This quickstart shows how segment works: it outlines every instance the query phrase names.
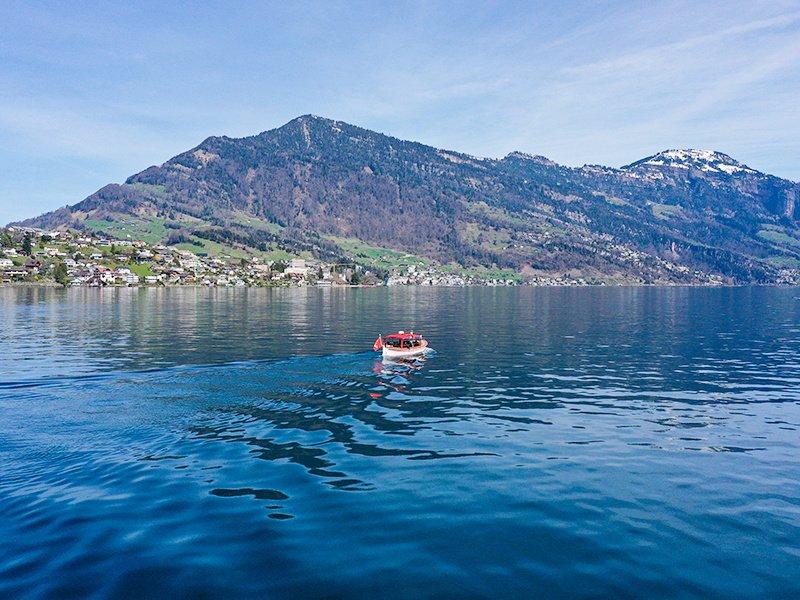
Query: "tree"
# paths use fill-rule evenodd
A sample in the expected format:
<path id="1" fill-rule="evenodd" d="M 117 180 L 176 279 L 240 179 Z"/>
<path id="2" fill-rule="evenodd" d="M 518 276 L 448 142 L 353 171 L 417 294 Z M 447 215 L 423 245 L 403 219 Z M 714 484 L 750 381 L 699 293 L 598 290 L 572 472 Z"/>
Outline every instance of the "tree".
<path id="1" fill-rule="evenodd" d="M 30 257 L 32 254 L 32 239 L 30 233 L 26 233 L 22 243 L 22 252 Z"/>
<path id="2" fill-rule="evenodd" d="M 56 264 L 54 272 L 54 278 L 56 282 L 66 287 L 69 283 L 69 278 L 67 268 L 64 262 L 61 261 Z"/>
<path id="3" fill-rule="evenodd" d="M 13 241 L 9 232 L 4 230 L 0 236 L 0 246 L 5 247 L 10 247 L 13 245 Z"/>

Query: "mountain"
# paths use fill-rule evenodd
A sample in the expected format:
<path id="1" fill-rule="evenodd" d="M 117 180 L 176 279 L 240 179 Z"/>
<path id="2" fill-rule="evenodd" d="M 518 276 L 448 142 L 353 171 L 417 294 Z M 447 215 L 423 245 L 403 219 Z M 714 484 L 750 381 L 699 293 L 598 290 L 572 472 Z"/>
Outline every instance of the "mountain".
<path id="1" fill-rule="evenodd" d="M 756 174 L 756 171 L 736 161 L 729 156 L 720 152 L 690 149 L 684 150 L 673 149 L 661 152 L 655 155 L 639 160 L 624 168 L 628 170 L 651 168 L 655 168 L 656 171 L 661 172 L 666 169 L 697 170 L 709 173 L 722 173 L 730 175 L 737 173 L 743 173 Z"/>
<path id="2" fill-rule="evenodd" d="M 618 169 L 600 166 L 566 167 L 540 156 L 515 151 L 500 159 L 481 158 L 402 140 L 333 120 L 306 114 L 279 128 L 245 138 L 209 137 L 198 146 L 128 178 L 124 184 L 109 184 L 79 203 L 21 223 L 27 226 L 92 228 L 115 236 L 148 237 L 202 251 L 237 248 L 270 253 L 287 251 L 359 261 L 396 250 L 443 264 L 512 269 L 525 275 L 556 273 L 611 282 L 771 282 L 782 278 L 782 270 L 800 268 L 800 184 L 749 169 L 723 153 L 700 150 L 667 150 Z"/>

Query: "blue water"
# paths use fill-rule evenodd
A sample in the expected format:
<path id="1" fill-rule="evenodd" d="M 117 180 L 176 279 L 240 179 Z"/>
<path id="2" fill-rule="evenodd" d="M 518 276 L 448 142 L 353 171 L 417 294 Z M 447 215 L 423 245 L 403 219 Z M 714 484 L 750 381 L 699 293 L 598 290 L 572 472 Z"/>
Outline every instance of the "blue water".
<path id="1" fill-rule="evenodd" d="M 5 288 L 0 297 L 0 597 L 588 597 L 796 597 L 800 592 L 800 292 L 790 289 L 524 289 L 64 290 Z M 437 351 L 425 360 L 409 365 L 384 364 L 369 350 L 377 333 L 401 328 L 422 331 Z"/>

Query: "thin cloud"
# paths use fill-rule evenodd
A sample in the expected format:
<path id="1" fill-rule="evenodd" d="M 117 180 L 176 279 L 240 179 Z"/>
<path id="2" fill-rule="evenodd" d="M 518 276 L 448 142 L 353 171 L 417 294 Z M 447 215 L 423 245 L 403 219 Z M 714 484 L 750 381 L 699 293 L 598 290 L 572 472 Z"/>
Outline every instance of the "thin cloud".
<path id="1" fill-rule="evenodd" d="M 658 45 L 613 58 L 565 68 L 564 72 L 569 75 L 577 75 L 588 74 L 594 76 L 601 76 L 608 73 L 616 73 L 628 69 L 641 70 L 663 65 L 665 55 L 674 55 L 678 52 L 697 49 L 722 42 L 738 36 L 760 31 L 781 28 L 800 22 L 800 12 L 790 14 L 780 15 L 753 22 L 732 26 L 716 32 L 695 36 L 675 42 Z M 689 56 L 693 60 L 702 60 L 703 56 Z"/>

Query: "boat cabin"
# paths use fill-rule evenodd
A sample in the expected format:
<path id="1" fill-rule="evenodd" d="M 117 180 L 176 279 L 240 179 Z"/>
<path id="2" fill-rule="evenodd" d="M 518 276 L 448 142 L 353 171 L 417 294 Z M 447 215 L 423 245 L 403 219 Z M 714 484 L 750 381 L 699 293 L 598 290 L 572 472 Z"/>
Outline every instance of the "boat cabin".
<path id="1" fill-rule="evenodd" d="M 408 333 L 400 331 L 400 332 L 388 335 L 383 340 L 383 345 L 393 349 L 408 349 L 423 346 L 423 340 L 422 335 L 413 333 L 413 332 Z"/>

